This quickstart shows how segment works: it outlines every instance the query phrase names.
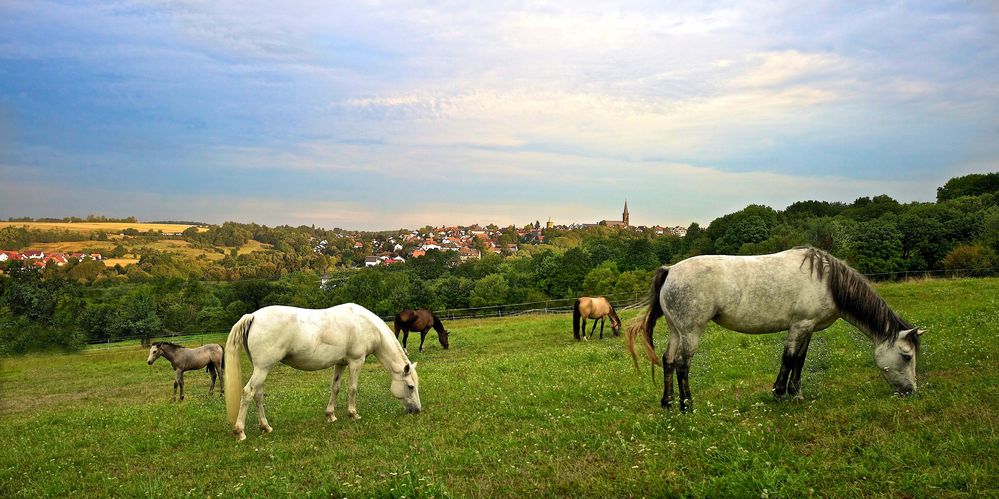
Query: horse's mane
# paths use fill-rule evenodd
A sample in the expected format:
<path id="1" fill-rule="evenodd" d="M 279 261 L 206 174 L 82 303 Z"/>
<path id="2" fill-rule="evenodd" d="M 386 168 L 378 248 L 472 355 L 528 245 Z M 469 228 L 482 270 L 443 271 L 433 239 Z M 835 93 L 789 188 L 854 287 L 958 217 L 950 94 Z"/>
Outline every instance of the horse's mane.
<path id="1" fill-rule="evenodd" d="M 153 345 L 154 345 L 162 347 L 167 346 L 165 347 L 182 348 L 186 348 L 182 346 L 168 341 L 157 341 L 159 342 L 154 342 Z"/>
<path id="2" fill-rule="evenodd" d="M 442 329 L 444 328 L 441 320 L 437 314 L 433 311 L 432 311 L 428 309 L 427 310 L 431 315 L 434 322 L 433 327 L 434 327 L 436 331 L 438 327 Z"/>
<path id="3" fill-rule="evenodd" d="M 808 263 L 810 272 L 814 272 L 819 280 L 825 279 L 837 307 L 844 316 L 864 327 L 873 340 L 883 342 L 896 341 L 899 331 L 911 329 L 913 326 L 899 316 L 877 293 L 865 277 L 828 252 L 812 247 L 801 247 L 806 251 L 802 265 Z M 918 349 L 918 335 L 910 335 L 914 348 Z"/>

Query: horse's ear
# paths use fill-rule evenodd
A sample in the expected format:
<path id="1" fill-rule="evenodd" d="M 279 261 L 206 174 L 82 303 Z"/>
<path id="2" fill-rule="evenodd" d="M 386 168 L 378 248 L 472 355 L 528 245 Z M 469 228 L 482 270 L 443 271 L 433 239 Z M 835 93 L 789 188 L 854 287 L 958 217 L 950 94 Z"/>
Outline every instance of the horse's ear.
<path id="1" fill-rule="evenodd" d="M 899 338 L 902 339 L 906 338 L 913 334 L 920 336 L 926 332 L 922 330 L 917 328 L 911 328 L 913 329 L 904 330 L 899 333 Z"/>
<path id="2" fill-rule="evenodd" d="M 916 331 L 916 335 L 919 336 L 923 335 L 926 331 L 922 329 L 917 328 Z"/>
<path id="3" fill-rule="evenodd" d="M 412 365 L 412 368 L 415 369 L 417 365 L 417 364 L 415 361 Z"/>
<path id="4" fill-rule="evenodd" d="M 406 364 L 404 368 L 403 373 L 405 375 L 409 373 L 410 371 L 410 364 Z"/>

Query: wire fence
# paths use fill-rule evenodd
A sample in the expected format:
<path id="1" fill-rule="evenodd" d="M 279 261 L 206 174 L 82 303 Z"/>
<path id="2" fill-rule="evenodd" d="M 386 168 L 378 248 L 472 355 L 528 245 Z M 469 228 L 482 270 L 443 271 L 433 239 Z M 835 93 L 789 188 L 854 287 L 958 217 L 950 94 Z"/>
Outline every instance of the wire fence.
<path id="1" fill-rule="evenodd" d="M 436 310 L 437 315 L 443 320 L 452 320 L 503 317 L 542 314 L 562 314 L 571 312 L 576 298 L 565 298 L 540 301 Z M 942 278 L 969 278 L 994 276 L 999 274 L 999 267 L 950 269 L 885 272 L 863 274 L 869 279 L 876 281 L 901 281 L 917 279 Z M 168 332 L 152 337 L 149 341 L 160 341 L 183 342 L 189 346 L 199 346 L 217 340 L 217 336 L 227 334 L 230 329 L 217 329 L 192 332 Z M 139 335 L 89 341 L 83 352 L 96 352 L 118 348 L 136 348 L 135 341 L 140 341 L 145 338 Z M 645 305 L 645 292 L 602 295 L 612 302 L 617 310 L 630 310 Z M 394 316 L 382 316 L 383 321 L 390 322 L 394 320 Z"/>

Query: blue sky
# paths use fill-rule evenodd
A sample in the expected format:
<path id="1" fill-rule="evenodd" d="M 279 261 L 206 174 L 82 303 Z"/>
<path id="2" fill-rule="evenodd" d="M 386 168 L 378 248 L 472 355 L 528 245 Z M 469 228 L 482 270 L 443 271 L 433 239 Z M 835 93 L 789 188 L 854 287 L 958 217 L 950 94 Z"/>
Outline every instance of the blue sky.
<path id="1" fill-rule="evenodd" d="M 0 2 L 0 216 L 133 215 L 145 220 L 184 219 L 376 229 L 474 223 L 521 224 L 551 217 L 557 224 L 617 218 L 625 198 L 637 225 L 703 223 L 756 202 L 780 209 L 799 199 L 842 201 L 884 193 L 903 201 L 931 201 L 948 177 L 999 170 L 999 9 L 994 2 L 665 2 L 657 2 L 471 3 L 148 1 Z"/>

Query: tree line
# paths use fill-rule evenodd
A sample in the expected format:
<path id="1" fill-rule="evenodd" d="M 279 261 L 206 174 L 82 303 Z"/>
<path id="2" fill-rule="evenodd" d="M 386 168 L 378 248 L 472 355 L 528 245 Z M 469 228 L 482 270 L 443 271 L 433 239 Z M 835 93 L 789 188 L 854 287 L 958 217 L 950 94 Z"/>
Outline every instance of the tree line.
<path id="1" fill-rule="evenodd" d="M 518 252 L 506 256 L 486 252 L 481 258 L 463 261 L 456 252 L 431 250 L 402 264 L 364 269 L 353 268 L 372 247 L 373 236 L 357 249 L 354 244 L 364 236 L 344 237 L 343 231 L 308 227 L 274 227 L 229 222 L 200 231 L 193 228 L 176 237 L 224 256 L 217 260 L 195 259 L 142 246 L 162 234 L 134 234 L 121 242 L 140 257 L 137 264 L 111 267 L 89 259 L 40 269 L 18 262 L 6 262 L 0 284 L 0 355 L 47 348 L 77 349 L 87 342 L 188 333 L 224 331 L 242 315 L 272 303 L 317 308 L 355 301 L 385 317 L 405 308 L 453 309 L 540 301 L 588 295 L 630 294 L 645 291 L 655 267 L 700 254 L 765 254 L 808 244 L 831 252 L 865 274 L 971 269 L 990 274 L 999 262 L 999 172 L 953 178 L 938 190 L 936 203 L 901 203 L 885 195 L 859 198 L 853 202 L 800 201 L 780 210 L 756 204 L 717 218 L 705 227 L 691 223 L 683 237 L 646 230 L 600 227 L 546 230 L 544 244 L 521 244 Z M 236 249 L 252 240 L 271 245 L 269 250 L 239 255 Z M 2 229 L 2 235 L 21 234 Z"/>

